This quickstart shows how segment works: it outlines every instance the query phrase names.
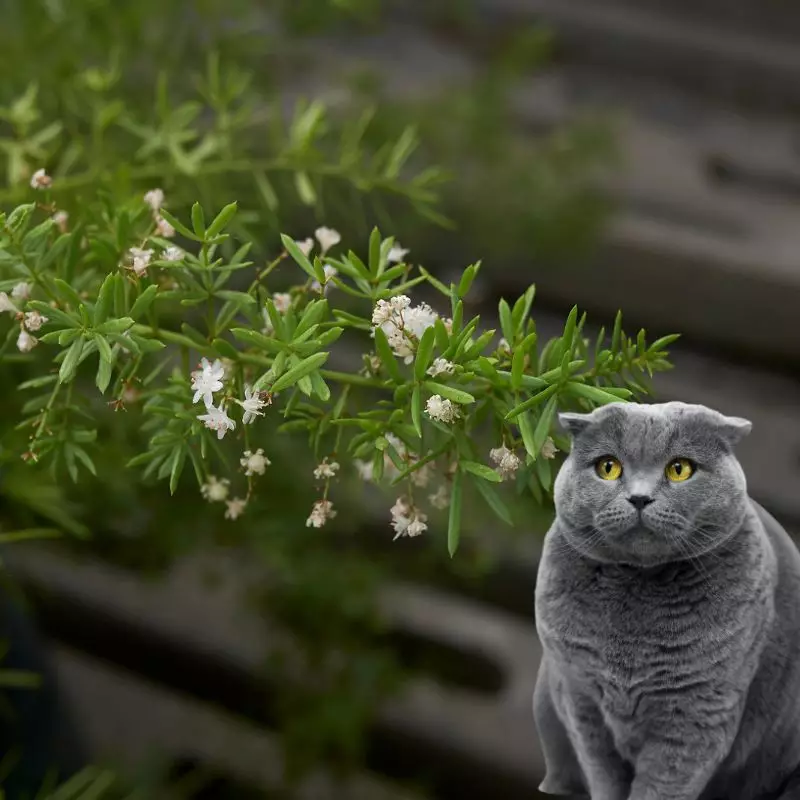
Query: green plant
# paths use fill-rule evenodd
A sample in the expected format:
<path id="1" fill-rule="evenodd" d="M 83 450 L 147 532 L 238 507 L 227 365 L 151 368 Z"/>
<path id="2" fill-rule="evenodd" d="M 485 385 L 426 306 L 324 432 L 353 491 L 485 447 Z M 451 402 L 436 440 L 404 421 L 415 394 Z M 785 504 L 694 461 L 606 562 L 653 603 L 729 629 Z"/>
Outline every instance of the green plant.
<path id="1" fill-rule="evenodd" d="M 319 528 L 336 513 L 330 489 L 345 458 L 356 459 L 363 474 L 403 487 L 391 515 L 397 535 L 417 535 L 427 528 L 417 487 L 435 470 L 441 484 L 430 502 L 449 509 L 448 542 L 452 554 L 458 545 L 462 491 L 470 483 L 500 518 L 509 521 L 509 511 L 493 485 L 511 477 L 541 498 L 551 489 L 551 458 L 567 444 L 554 429 L 557 410 L 613 402 L 644 391 L 643 374 L 667 366 L 664 350 L 672 336 L 647 345 L 643 331 L 633 340 L 622 333 L 619 316 L 608 347 L 601 336 L 593 346 L 583 337 L 584 315 L 571 311 L 562 336 L 540 344 L 531 312 L 533 287 L 512 306 L 502 300 L 498 309 L 503 338 L 498 345 L 494 330 L 482 330 L 479 318 L 464 319 L 464 301 L 480 265 L 468 266 L 458 283 L 445 286 L 425 269 L 405 262 L 406 251 L 374 230 L 363 260 L 351 249 L 334 256 L 340 236 L 324 227 L 304 243 L 282 236 L 283 250 L 264 267 L 247 260 L 248 243 L 224 255 L 236 204 L 227 205 L 208 223 L 199 204 L 194 204 L 189 226 L 166 211 L 160 189 L 116 206 L 105 200 L 86 205 L 78 228 L 67 232 L 53 213 L 48 176 L 39 173 L 32 183 L 46 193 L 45 203 L 27 203 L 0 220 L 0 308 L 10 321 L 0 355 L 7 362 L 23 362 L 32 376 L 19 385 L 28 394 L 19 423 L 1 439 L 6 453 L 65 472 L 76 481 L 80 467 L 95 473 L 91 451 L 97 440 L 96 398 L 107 393 L 116 409 L 140 403 L 147 440 L 129 466 L 144 466 L 143 477 L 165 479 L 174 493 L 188 464 L 207 501 L 227 503 L 226 517 L 235 519 L 245 510 L 269 464 L 270 443 L 258 435 L 260 417 L 281 415 L 280 434 L 304 433 L 316 460 L 317 499 L 305 524 Z M 427 283 L 445 299 L 447 319 L 425 302 L 414 306 L 406 293 Z M 338 340 L 360 359 L 356 367 L 334 370 L 325 367 Z M 290 284 L 288 292 L 272 292 L 267 285 L 284 262 L 304 280 Z M 475 433 L 484 426 L 493 432 L 495 468 L 474 446 Z M 186 250 L 165 238 L 177 232 L 185 239 Z"/>

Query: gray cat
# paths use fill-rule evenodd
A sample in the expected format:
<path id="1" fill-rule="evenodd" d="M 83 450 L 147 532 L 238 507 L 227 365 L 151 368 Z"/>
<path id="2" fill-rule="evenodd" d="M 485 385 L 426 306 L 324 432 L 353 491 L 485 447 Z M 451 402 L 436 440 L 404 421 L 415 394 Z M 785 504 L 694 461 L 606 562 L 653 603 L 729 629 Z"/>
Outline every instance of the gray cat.
<path id="1" fill-rule="evenodd" d="M 562 413 L 560 420 L 573 436 L 573 447 L 555 482 L 556 519 L 546 537 L 536 591 L 537 626 L 544 652 L 534 697 L 534 712 L 547 767 L 543 793 L 588 796 L 593 800 L 794 800 L 800 793 L 800 554 L 780 524 L 748 497 L 745 476 L 731 448 L 752 428 L 748 421 L 726 416 L 702 406 L 674 402 L 655 405 L 615 403 L 586 414 Z"/>

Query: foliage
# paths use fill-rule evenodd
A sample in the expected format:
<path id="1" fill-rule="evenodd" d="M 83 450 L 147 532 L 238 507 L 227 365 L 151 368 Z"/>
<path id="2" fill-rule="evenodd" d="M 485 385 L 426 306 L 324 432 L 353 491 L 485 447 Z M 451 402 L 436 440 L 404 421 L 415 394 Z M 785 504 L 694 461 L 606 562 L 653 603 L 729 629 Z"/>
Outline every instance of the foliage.
<path id="1" fill-rule="evenodd" d="M 160 569 L 182 553 L 211 543 L 249 547 L 270 568 L 271 580 L 256 601 L 297 638 L 303 670 L 320 669 L 317 697 L 292 684 L 297 660 L 268 666 L 283 688 L 279 721 L 297 767 L 324 753 L 340 764 L 358 757 L 365 725 L 397 675 L 396 654 L 387 653 L 374 592 L 391 575 L 468 574 L 485 562 L 486 551 L 469 535 L 446 570 L 443 561 L 475 521 L 529 519 L 529 507 L 547 503 L 558 455 L 567 445 L 554 426 L 556 410 L 583 408 L 647 392 L 649 371 L 666 368 L 667 338 L 651 344 L 622 332 L 619 317 L 609 340 L 586 341 L 583 315 L 573 309 L 559 338 L 539 342 L 532 312 L 533 291 L 498 308 L 499 333 L 470 315 L 469 292 L 480 265 L 469 266 L 452 284 L 371 228 L 375 220 L 427 255 L 443 240 L 449 268 L 459 247 L 488 253 L 529 243 L 540 259 L 552 242 L 583 240 L 602 215 L 589 175 L 606 154 L 604 132 L 592 124 L 563 126 L 523 147 L 513 122 L 511 84 L 544 50 L 536 35 L 520 50 L 509 46 L 474 87 L 449 87 L 424 100 L 405 101 L 361 86 L 342 106 L 315 100 L 286 103 L 288 81 L 313 75 L 316 36 L 333 26 L 378 24 L 381 0 L 199 2 L 87 0 L 61 0 L 8 0 L 0 40 L 11 70 L 0 91 L 0 286 L 13 309 L 0 315 L 0 371 L 5 387 L 0 435 L 3 542 L 70 532 L 84 549 L 140 570 Z M 220 439 L 197 418 L 211 414 L 191 389 L 198 358 L 207 358 L 207 385 L 222 366 L 222 387 L 211 396 L 236 426 Z M 364 499 L 386 506 L 396 535 L 434 531 L 401 549 L 352 533 L 375 520 Z M 337 224 L 354 250 L 337 243 L 306 257 L 294 237 L 321 224 Z M 446 223 L 452 217 L 471 237 L 433 236 L 429 222 Z M 165 189 L 166 204 L 141 199 L 155 185 Z M 461 20 L 464 3 L 454 0 L 445 13 Z M 325 660 L 337 648 L 350 653 L 344 664 Z M 29 186 L 39 168 L 47 168 L 40 191 Z M 261 415 L 244 425 L 242 402 Z"/>
<path id="2" fill-rule="evenodd" d="M 140 402 L 147 441 L 129 466 L 143 466 L 143 478 L 166 479 L 173 494 L 188 465 L 208 499 L 227 502 L 229 518 L 239 517 L 267 466 L 263 456 L 249 463 L 247 453 L 269 453 L 271 443 L 258 435 L 258 417 L 282 414 L 281 433 L 304 432 L 317 462 L 318 499 L 306 525 L 319 527 L 336 514 L 328 491 L 343 458 L 361 459 L 377 481 L 390 471 L 392 485 L 402 484 L 403 516 L 426 525 L 413 491 L 421 471 L 437 469 L 450 496 L 449 550 L 456 551 L 460 528 L 460 499 L 465 483 L 475 488 L 501 519 L 510 520 L 506 505 L 492 485 L 510 476 L 489 466 L 473 444 L 476 430 L 488 425 L 498 446 L 525 452 L 525 464 L 510 471 L 540 499 L 552 486 L 550 458 L 541 456 L 548 437 L 563 449 L 567 446 L 554 429 L 557 409 L 619 401 L 644 390 L 643 373 L 665 367 L 665 339 L 648 346 L 643 332 L 629 340 L 617 322 L 608 347 L 601 336 L 592 348 L 582 334 L 585 318 L 572 309 L 561 337 L 539 344 L 531 311 L 533 287 L 512 306 L 502 300 L 498 311 L 504 340 L 496 344 L 494 330 L 481 330 L 479 318 L 464 319 L 464 301 L 480 265 L 468 266 L 458 283 L 445 286 L 425 269 L 404 263 L 405 252 L 374 230 L 363 260 L 352 249 L 333 257 L 339 234 L 321 228 L 319 254 L 310 257 L 311 240 L 300 244 L 283 235 L 284 250 L 265 267 L 247 261 L 248 244 L 223 255 L 236 205 L 225 206 L 208 224 L 199 203 L 193 206 L 191 224 L 182 223 L 149 197 L 114 206 L 105 199 L 89 206 L 73 231 L 61 231 L 50 202 L 25 204 L 1 219 L 0 266 L 9 326 L 0 353 L 6 361 L 36 364 L 20 388 L 28 394 L 19 422 L 2 439 L 6 453 L 77 477 L 80 468 L 96 473 L 91 451 L 97 441 L 96 397 L 107 393 L 116 409 Z M 442 295 L 450 315 L 446 320 L 425 303 L 412 307 L 406 293 L 424 282 Z M 342 371 L 325 368 L 339 337 L 354 352 L 363 352 L 363 366 Z M 266 282 L 290 255 L 292 278 L 303 277 L 285 293 L 270 292 Z M 165 223 L 185 238 L 186 250 L 170 244 L 162 229 Z M 238 499 L 229 500 L 219 480 L 238 480 Z M 197 310 L 186 321 L 178 323 L 186 308 Z M 227 414 L 242 406 L 241 422 Z M 193 372 L 198 354 L 207 360 Z M 410 532 L 396 524 L 399 536 Z"/>

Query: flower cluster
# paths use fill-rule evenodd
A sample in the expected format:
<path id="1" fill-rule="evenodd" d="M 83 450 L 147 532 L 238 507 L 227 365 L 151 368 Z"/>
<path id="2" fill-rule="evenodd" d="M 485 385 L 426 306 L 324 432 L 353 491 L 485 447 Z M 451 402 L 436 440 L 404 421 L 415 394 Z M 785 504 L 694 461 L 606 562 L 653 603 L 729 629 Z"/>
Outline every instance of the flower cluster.
<path id="1" fill-rule="evenodd" d="M 397 295 L 386 301 L 380 299 L 373 310 L 372 319 L 373 329 L 378 327 L 383 331 L 394 354 L 408 364 L 412 363 L 420 339 L 425 331 L 434 325 L 439 316 L 428 304 L 422 303 L 412 307 L 410 299 L 407 295 Z"/>
<path id="2" fill-rule="evenodd" d="M 5 312 L 12 314 L 20 323 L 20 330 L 16 343 L 19 351 L 25 353 L 30 352 L 38 343 L 38 339 L 31 334 L 38 331 L 42 326 L 48 322 L 49 318 L 36 310 L 24 312 L 22 309 L 31 296 L 31 285 L 26 282 L 19 282 L 13 287 L 10 298 L 6 292 L 0 292 L 0 313 Z"/>
<path id="3" fill-rule="evenodd" d="M 165 199 L 164 192 L 159 187 L 146 192 L 143 199 L 145 203 L 151 210 L 155 227 L 155 234 L 160 237 L 165 238 L 171 238 L 175 236 L 175 230 L 173 226 L 163 218 L 160 212 Z"/>
<path id="4" fill-rule="evenodd" d="M 409 499 L 400 497 L 390 511 L 392 526 L 395 532 L 395 539 L 402 537 L 416 537 L 427 531 L 427 515 L 420 511 Z"/>

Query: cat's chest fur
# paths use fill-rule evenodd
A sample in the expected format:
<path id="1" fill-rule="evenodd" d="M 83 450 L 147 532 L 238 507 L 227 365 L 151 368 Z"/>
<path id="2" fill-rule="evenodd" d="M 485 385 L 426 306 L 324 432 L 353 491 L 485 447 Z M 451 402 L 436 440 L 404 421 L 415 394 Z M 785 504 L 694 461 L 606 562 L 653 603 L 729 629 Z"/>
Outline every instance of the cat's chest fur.
<path id="1" fill-rule="evenodd" d="M 564 692 L 579 691 L 594 700 L 607 722 L 623 738 L 634 733 L 637 721 L 671 717 L 679 707 L 691 708 L 691 703 L 725 703 L 747 688 L 773 614 L 769 570 L 753 568 L 754 554 L 732 551 L 711 567 L 683 562 L 648 571 L 594 562 L 571 553 L 555 532 L 545 551 L 536 594 L 537 627 L 547 656 L 554 662 Z M 740 571 L 739 559 L 749 561 L 747 572 Z"/>

